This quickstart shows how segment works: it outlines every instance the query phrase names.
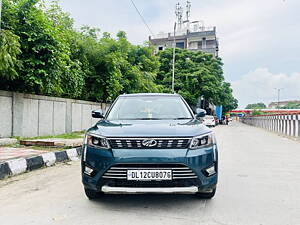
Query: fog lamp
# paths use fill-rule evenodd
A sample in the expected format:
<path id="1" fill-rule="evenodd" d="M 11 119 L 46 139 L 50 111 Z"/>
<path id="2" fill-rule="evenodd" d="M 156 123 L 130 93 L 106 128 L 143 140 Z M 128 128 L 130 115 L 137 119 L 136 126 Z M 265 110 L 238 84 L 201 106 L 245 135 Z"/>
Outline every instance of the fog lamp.
<path id="1" fill-rule="evenodd" d="M 94 170 L 91 168 L 87 166 L 85 166 L 85 168 L 84 173 L 90 176 L 91 176 Z"/>
<path id="2" fill-rule="evenodd" d="M 205 170 L 207 174 L 207 176 L 211 176 L 215 174 L 215 172 L 216 174 L 215 165 L 212 166 L 206 169 Z"/>

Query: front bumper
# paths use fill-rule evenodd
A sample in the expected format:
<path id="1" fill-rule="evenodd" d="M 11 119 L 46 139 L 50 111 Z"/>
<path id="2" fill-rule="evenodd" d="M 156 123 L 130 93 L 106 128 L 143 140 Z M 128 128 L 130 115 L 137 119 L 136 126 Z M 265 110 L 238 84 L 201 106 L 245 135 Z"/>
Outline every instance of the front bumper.
<path id="1" fill-rule="evenodd" d="M 165 188 L 158 187 L 146 188 L 126 187 L 117 187 L 103 186 L 101 190 L 102 190 L 102 192 L 110 194 L 125 194 L 123 193 L 130 194 L 145 194 L 149 193 L 153 194 L 157 193 L 170 194 L 191 194 L 196 193 L 198 192 L 198 188 L 197 186 L 185 187 L 168 187 L 170 188 L 164 187 Z"/>
<path id="2" fill-rule="evenodd" d="M 203 192 L 209 192 L 216 187 L 218 177 L 217 168 L 218 170 L 217 151 L 217 147 L 215 146 L 196 150 L 182 149 L 153 149 L 149 150 L 133 149 L 97 149 L 85 146 L 83 146 L 84 151 L 83 153 L 82 168 L 82 180 L 85 188 L 97 191 L 102 191 L 106 193 L 194 193 L 198 191 Z M 173 167 L 173 165 L 180 165 L 185 166 L 191 170 L 196 176 L 187 177 L 187 179 L 175 179 L 174 176 L 172 181 L 129 181 L 123 177 L 119 177 L 116 179 L 110 178 L 106 178 L 105 174 L 112 168 L 121 165 L 151 165 L 158 169 L 162 167 L 162 165 Z M 204 173 L 205 169 L 213 165 L 216 167 L 216 175 L 208 176 Z M 94 172 L 90 175 L 85 174 L 84 171 L 85 166 L 92 168 Z"/>

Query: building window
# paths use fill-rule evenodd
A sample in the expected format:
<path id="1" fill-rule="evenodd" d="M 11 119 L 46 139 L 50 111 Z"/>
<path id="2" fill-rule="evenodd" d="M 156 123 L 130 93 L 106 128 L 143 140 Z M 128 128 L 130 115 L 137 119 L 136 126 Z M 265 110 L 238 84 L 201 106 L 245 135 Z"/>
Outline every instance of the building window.
<path id="1" fill-rule="evenodd" d="M 160 51 L 164 50 L 162 46 L 159 46 L 158 49 Z"/>
<path id="2" fill-rule="evenodd" d="M 195 50 L 198 49 L 198 43 L 196 42 L 190 42 L 189 45 L 189 49 Z"/>
<path id="3" fill-rule="evenodd" d="M 202 47 L 202 41 L 199 41 L 198 44 L 198 49 L 201 49 Z"/>
<path id="4" fill-rule="evenodd" d="M 215 40 L 207 40 L 206 43 L 207 48 L 214 48 L 215 46 Z"/>
<path id="5" fill-rule="evenodd" d="M 184 49 L 184 42 L 177 42 L 176 44 L 176 48 L 179 48 Z"/>
<path id="6" fill-rule="evenodd" d="M 206 40 L 205 36 L 202 40 L 202 48 L 205 49 L 206 47 Z"/>

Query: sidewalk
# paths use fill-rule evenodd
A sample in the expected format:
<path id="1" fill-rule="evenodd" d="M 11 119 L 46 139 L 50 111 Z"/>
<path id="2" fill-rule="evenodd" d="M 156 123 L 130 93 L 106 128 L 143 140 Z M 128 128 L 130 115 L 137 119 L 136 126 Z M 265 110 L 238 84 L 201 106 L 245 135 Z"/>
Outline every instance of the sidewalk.
<path id="1" fill-rule="evenodd" d="M 20 158 L 25 158 L 33 156 L 38 155 L 45 153 L 49 152 L 48 151 L 42 150 L 37 150 L 25 148 L 21 148 L 5 147 L 0 147 L 0 163 L 6 161 L 13 159 Z"/>
<path id="2" fill-rule="evenodd" d="M 55 143 L 52 139 L 45 139 L 31 140 L 26 143 L 26 145 L 32 145 L 30 146 L 21 145 L 12 140 L 6 141 L 0 139 L 0 142 L 7 144 L 4 146 L 0 146 L 0 179 L 4 179 L 8 177 L 17 175 L 26 172 L 41 168 L 47 166 L 52 166 L 56 163 L 74 160 L 78 160 L 81 153 L 81 146 L 84 139 L 55 139 Z M 38 146 L 40 144 L 43 146 Z"/>

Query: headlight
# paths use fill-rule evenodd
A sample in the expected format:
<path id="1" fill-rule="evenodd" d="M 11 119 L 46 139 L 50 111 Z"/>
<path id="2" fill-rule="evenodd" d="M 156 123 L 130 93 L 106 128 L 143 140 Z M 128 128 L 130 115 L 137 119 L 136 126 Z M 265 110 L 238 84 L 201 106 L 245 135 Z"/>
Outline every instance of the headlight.
<path id="1" fill-rule="evenodd" d="M 107 140 L 105 137 L 93 134 L 88 134 L 86 135 L 85 144 L 88 144 L 86 145 L 91 146 L 97 148 L 101 148 L 108 149 L 110 148 Z"/>
<path id="2" fill-rule="evenodd" d="M 209 146 L 215 144 L 215 138 L 213 133 L 208 133 L 210 134 L 207 134 L 199 136 L 193 138 L 190 145 L 190 149 L 198 149 L 200 148 Z"/>

